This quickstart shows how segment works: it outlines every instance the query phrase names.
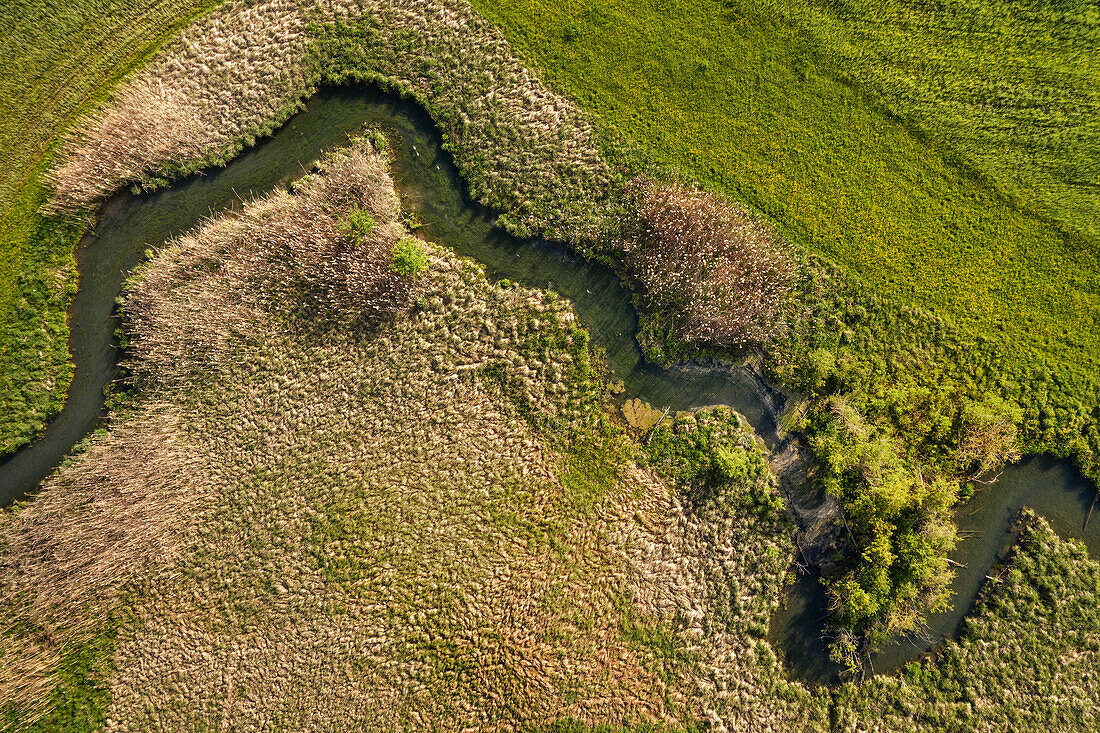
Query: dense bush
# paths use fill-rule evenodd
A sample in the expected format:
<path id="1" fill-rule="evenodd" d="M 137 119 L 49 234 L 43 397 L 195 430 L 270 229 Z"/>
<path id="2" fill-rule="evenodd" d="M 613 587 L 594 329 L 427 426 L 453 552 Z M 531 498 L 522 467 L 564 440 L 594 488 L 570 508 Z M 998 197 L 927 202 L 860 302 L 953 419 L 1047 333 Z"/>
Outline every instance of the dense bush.
<path id="1" fill-rule="evenodd" d="M 743 209 L 720 197 L 676 184 L 663 184 L 647 178 L 637 178 L 627 186 L 629 206 L 637 218 L 622 247 L 626 271 L 641 284 L 642 301 L 650 316 L 666 323 L 676 340 L 737 349 L 770 341 L 775 332 L 793 282 L 792 256 L 772 231 Z"/>
<path id="2" fill-rule="evenodd" d="M 915 309 L 900 309 L 820 263 L 811 263 L 796 296 L 804 308 L 787 338 L 772 351 L 772 376 L 809 396 L 811 404 L 803 429 L 824 469 L 827 488 L 842 501 L 848 518 L 852 554 L 827 581 L 838 611 L 835 620 L 841 629 L 837 651 L 851 662 L 890 633 L 914 630 L 927 610 L 934 608 L 949 579 L 945 556 L 954 539 L 949 514 L 955 495 L 967 497 L 971 482 L 989 482 L 1001 466 L 1027 452 L 1046 450 L 1073 455 L 1086 473 L 1096 477 L 1096 423 L 1087 405 L 1099 399 L 1086 383 L 1055 379 L 1040 364 L 1012 362 L 995 343 L 967 335 L 933 314 Z"/>
<path id="3" fill-rule="evenodd" d="M 936 731 L 1096 731 L 1100 722 L 1095 651 L 1100 637 L 1100 605 L 1096 596 L 1100 586 L 1100 567 L 1079 543 L 1058 539 L 1044 520 L 1027 511 L 1019 522 L 1020 539 L 1006 565 L 991 573 L 993 579 L 984 589 L 958 640 L 948 642 L 936 659 L 910 664 L 903 675 L 879 675 L 861 686 L 845 686 L 835 693 L 832 717 L 836 731 L 907 731 L 929 733 Z"/>
<path id="4" fill-rule="evenodd" d="M 374 217 L 367 210 L 360 207 L 352 207 L 342 225 L 343 230 L 347 236 L 351 238 L 356 244 L 362 244 L 363 240 L 370 235 L 376 224 Z"/>
<path id="5" fill-rule="evenodd" d="M 889 427 L 872 427 L 844 400 L 832 397 L 813 410 L 809 442 L 823 462 L 823 480 L 828 491 L 842 501 L 846 513 L 845 526 L 856 549 L 826 581 L 836 614 L 834 620 L 841 630 L 832 650 L 834 658 L 855 671 L 862 667 L 862 657 L 891 636 L 917 631 L 927 613 L 944 609 L 949 599 L 948 585 L 951 577 L 946 556 L 957 540 L 950 512 L 958 496 L 959 482 L 930 468 L 922 471 L 906 462 Z"/>
<path id="6" fill-rule="evenodd" d="M 411 236 L 399 240 L 394 246 L 392 257 L 392 266 L 395 271 L 407 280 L 415 279 L 428 265 L 427 256 L 422 247 Z"/>

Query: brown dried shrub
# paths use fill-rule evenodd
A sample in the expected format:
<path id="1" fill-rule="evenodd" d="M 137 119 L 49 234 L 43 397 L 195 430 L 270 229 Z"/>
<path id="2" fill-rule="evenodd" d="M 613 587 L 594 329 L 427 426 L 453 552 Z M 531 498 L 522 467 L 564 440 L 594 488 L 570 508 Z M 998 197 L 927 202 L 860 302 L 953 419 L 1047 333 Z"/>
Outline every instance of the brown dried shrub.
<path id="1" fill-rule="evenodd" d="M 674 334 L 684 340 L 727 348 L 745 348 L 766 343 L 783 328 L 783 309 L 793 285 L 795 269 L 793 257 L 778 237 L 750 213 L 717 196 L 675 183 L 665 184 L 641 176 L 630 183 L 627 190 L 637 217 L 634 230 L 623 246 L 625 266 L 642 287 L 644 308 L 671 320 Z"/>

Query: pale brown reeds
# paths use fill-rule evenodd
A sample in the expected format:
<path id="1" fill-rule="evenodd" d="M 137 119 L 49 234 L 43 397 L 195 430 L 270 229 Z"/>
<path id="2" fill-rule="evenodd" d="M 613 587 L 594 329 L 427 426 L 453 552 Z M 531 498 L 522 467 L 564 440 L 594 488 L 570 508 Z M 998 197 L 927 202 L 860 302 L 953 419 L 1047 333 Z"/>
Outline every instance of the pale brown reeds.
<path id="1" fill-rule="evenodd" d="M 637 215 L 636 232 L 623 244 L 626 271 L 641 284 L 645 309 L 671 321 L 677 335 L 685 341 L 728 348 L 741 348 L 765 344 L 781 334 L 784 311 L 795 277 L 794 256 L 772 230 L 746 211 L 713 194 L 676 184 L 664 184 L 648 178 L 637 178 L 629 186 Z"/>
<path id="2" fill-rule="evenodd" d="M 560 298 L 488 282 L 481 268 L 432 246 L 413 311 L 392 310 L 405 296 L 385 288 L 387 317 L 365 332 L 348 292 L 375 294 L 380 275 L 371 263 L 400 232 L 391 186 L 377 153 L 358 140 L 353 150 L 333 156 L 292 194 L 277 193 L 218 219 L 159 250 L 134 281 L 126 301 L 141 401 L 1 531 L 9 546 L 6 605 L 11 617 L 58 629 L 53 635 L 32 640 L 5 630 L 12 675 L 0 682 L 8 699 L 41 705 L 61 653 L 96 634 L 95 617 L 122 618 L 109 686 L 108 723 L 122 731 L 220 725 L 235 730 L 262 726 L 266 720 L 292 720 L 297 729 L 523 727 L 565 716 L 612 725 L 700 718 L 772 730 L 821 720 L 801 693 L 782 703 L 760 693 L 778 680 L 778 666 L 745 631 L 767 623 L 785 563 L 785 535 L 749 516 L 691 514 L 664 480 L 632 464 L 627 443 L 613 482 L 582 501 L 565 480 L 573 437 L 592 439 L 599 424 L 599 384 L 578 376 L 572 311 Z M 377 222 L 364 256 L 367 286 L 328 256 L 349 247 L 341 222 L 354 207 L 366 208 Z M 43 584 L 31 608 L 23 606 L 28 580 Z M 727 586 L 742 603 L 714 605 Z M 292 294 L 317 291 L 308 311 Z"/>
<path id="3" fill-rule="evenodd" d="M 591 246 L 606 227 L 607 205 L 613 195 L 612 172 L 600 154 L 592 127 L 574 105 L 548 90 L 518 59 L 501 34 L 473 11 L 466 0 L 328 0 L 316 4 L 302 0 L 236 1 L 223 6 L 189 28 L 128 82 L 105 108 L 80 124 L 65 146 L 60 167 L 51 173 L 55 190 L 49 209 L 59 212 L 79 211 L 123 185 L 156 183 L 225 160 L 282 121 L 323 81 L 377 80 L 419 99 L 438 122 L 475 199 L 503 213 L 499 223 L 521 233 L 539 233 Z M 370 33 L 357 32 L 360 23 L 370 25 Z"/>
<path id="4" fill-rule="evenodd" d="M 148 270 L 132 287 L 124 306 L 129 327 L 133 372 L 137 381 L 186 384 L 194 369 L 208 369 L 235 358 L 248 358 L 244 349 L 253 320 L 260 311 L 296 316 L 314 328 L 337 322 L 355 328 L 390 316 L 406 303 L 410 284 L 392 269 L 392 246 L 406 233 L 399 219 L 399 202 L 385 171 L 384 159 L 362 139 L 324 159 L 322 174 L 310 176 L 296 184 L 294 193 L 277 192 L 246 208 L 240 215 L 221 218 L 169 246 L 173 256 L 162 257 L 162 267 Z M 369 212 L 376 224 L 366 237 L 350 237 L 342 224 L 353 209 Z M 168 290 L 189 293 L 187 298 L 164 298 Z"/>
<path id="5" fill-rule="evenodd" d="M 222 467 L 210 462 L 209 448 L 186 427 L 192 422 L 178 402 L 226 364 L 249 357 L 247 347 L 259 341 L 263 314 L 299 322 L 337 324 L 356 332 L 367 321 L 394 314 L 405 302 L 410 284 L 389 267 L 393 243 L 406 232 L 398 221 L 399 205 L 380 154 L 361 140 L 324 160 L 323 173 L 300 181 L 295 194 L 275 193 L 238 214 L 225 216 L 167 246 L 160 268 L 146 268 L 126 299 L 132 373 L 143 391 L 142 408 L 81 456 L 73 468 L 59 474 L 26 508 L 7 518 L 4 526 L 0 604 L 12 617 L 0 638 L 6 673 L 0 677 L 0 705 L 13 705 L 32 716 L 39 712 L 61 652 L 91 635 L 125 589 L 142 576 L 164 570 L 185 542 L 184 528 L 196 525 L 190 513 L 208 505 Z M 377 223 L 368 237 L 349 240 L 340 223 L 353 207 L 369 211 Z M 39 634 L 14 630 L 44 628 Z"/>
<path id="6" fill-rule="evenodd" d="M 316 78 L 304 61 L 307 47 L 304 30 L 307 21 L 301 4 L 292 0 L 271 0 L 261 3 L 237 1 L 200 20 L 162 50 L 152 62 L 119 89 L 108 105 L 78 126 L 67 141 L 62 163 L 50 174 L 55 190 L 49 210 L 64 213 L 85 208 L 118 188 L 172 168 L 184 173 L 206 163 L 225 161 L 258 135 L 284 119 L 311 87 Z"/>
<path id="7" fill-rule="evenodd" d="M 162 403 L 149 402 L 145 410 L 90 447 L 73 470 L 62 471 L 34 500 L 16 514 L 6 516 L 0 529 L 0 600 L 4 621 L 0 634 L 0 706 L 20 711 L 25 722 L 43 713 L 62 655 L 98 631 L 130 582 L 146 573 L 154 573 L 178 557 L 192 513 L 207 502 L 214 480 L 202 449 L 187 438 L 177 411 Z"/>

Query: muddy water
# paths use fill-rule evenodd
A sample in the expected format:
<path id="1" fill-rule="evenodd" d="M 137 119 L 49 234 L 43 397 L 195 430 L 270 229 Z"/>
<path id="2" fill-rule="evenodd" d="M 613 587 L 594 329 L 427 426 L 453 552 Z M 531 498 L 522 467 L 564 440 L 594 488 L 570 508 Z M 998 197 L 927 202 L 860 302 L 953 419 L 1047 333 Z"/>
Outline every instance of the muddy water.
<path id="1" fill-rule="evenodd" d="M 416 105 L 364 88 L 340 88 L 321 91 L 285 127 L 226 166 L 183 181 L 161 192 L 138 196 L 120 192 L 104 206 L 99 223 L 77 251 L 81 285 L 73 304 L 71 346 L 77 370 L 64 409 L 39 440 L 0 464 L 0 501 L 7 503 L 31 493 L 77 443 L 103 420 L 103 390 L 116 378 L 115 303 L 127 273 L 142 259 L 145 250 L 201 223 L 204 217 L 271 190 L 304 172 L 311 161 L 366 125 L 386 132 L 394 147 L 394 176 L 406 204 L 426 224 L 419 233 L 484 263 L 490 276 L 555 290 L 571 300 L 596 345 L 604 349 L 613 374 L 627 386 L 622 399 L 637 397 L 658 408 L 680 409 L 727 403 L 744 415 L 771 448 L 781 445 L 774 418 L 785 398 L 746 370 L 664 369 L 645 363 L 635 340 L 636 316 L 625 288 L 610 269 L 584 260 L 556 243 L 517 240 L 494 226 L 493 215 L 471 202 L 431 120 Z M 954 610 L 933 616 L 927 638 L 897 643 L 876 657 L 876 671 L 888 671 L 917 657 L 954 630 L 973 601 L 994 559 L 1010 543 L 1009 520 L 1021 506 L 1032 506 L 1051 521 L 1060 535 L 1084 538 L 1093 552 L 1100 548 L 1100 519 L 1083 530 L 1092 495 L 1090 487 L 1066 462 L 1035 459 L 1007 469 L 996 484 L 985 488 L 959 512 L 959 523 L 965 537 L 953 558 L 963 566 L 955 582 Z M 829 682 L 835 675 L 820 637 L 826 609 L 820 586 L 812 576 L 802 576 L 791 590 L 789 602 L 773 621 L 771 640 L 783 654 L 793 675 L 811 682 Z"/>

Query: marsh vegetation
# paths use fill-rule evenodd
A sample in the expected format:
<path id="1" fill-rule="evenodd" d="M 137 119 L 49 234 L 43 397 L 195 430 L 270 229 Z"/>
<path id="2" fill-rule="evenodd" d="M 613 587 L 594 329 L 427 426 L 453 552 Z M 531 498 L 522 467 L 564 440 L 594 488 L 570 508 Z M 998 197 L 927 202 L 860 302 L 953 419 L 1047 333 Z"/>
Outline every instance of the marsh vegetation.
<path id="1" fill-rule="evenodd" d="M 863 686 L 845 688 L 838 693 L 833 718 L 840 729 L 865 731 L 946 731 L 957 730 L 994 731 L 1009 728 L 1024 731 L 1063 730 L 1090 730 L 1098 725 L 1095 685 L 1098 626 L 1096 599 L 1100 586 L 1100 566 L 1079 543 L 1058 539 L 1044 520 L 1027 511 L 1018 520 L 1019 542 L 1006 564 L 998 568 L 966 623 L 959 640 L 945 646 L 935 662 L 913 663 L 897 676 L 876 676 Z"/>
<path id="2" fill-rule="evenodd" d="M 136 397 L 127 410 L 31 502 L 4 521 L 4 710 L 20 724 L 106 722 L 120 729 L 201 725 L 219 720 L 245 728 L 265 719 L 318 727 L 339 723 L 380 727 L 521 726 L 560 717 L 592 724 L 659 723 L 676 727 L 704 717 L 776 728 L 823 726 L 824 707 L 796 684 L 788 683 L 762 635 L 776 605 L 791 546 L 772 474 L 740 419 L 729 411 L 683 418 L 654 439 L 654 457 L 606 418 L 597 366 L 566 302 L 549 294 L 488 282 L 481 267 L 422 242 L 428 265 L 412 282 L 392 270 L 393 246 L 407 239 L 381 154 L 360 139 L 322 162 L 323 172 L 223 216 L 159 249 L 134 279 L 124 303 Z M 72 675 L 81 679 L 84 708 L 58 707 Z M 73 648 L 92 657 L 87 675 L 74 674 Z M 351 238 L 368 214 L 373 224 L 358 242 Z"/>
<path id="3" fill-rule="evenodd" d="M 205 678 L 189 663 L 210 654 L 290 721 L 311 691 L 340 715 L 395 724 L 516 719 L 511 700 L 525 700 L 521 720 L 557 715 L 595 724 L 724 722 L 763 727 L 824 726 L 829 718 L 863 729 L 876 714 L 863 689 L 813 693 L 786 681 L 762 634 L 791 551 L 769 471 L 737 418 L 707 413 L 657 428 L 648 454 L 606 418 L 585 335 L 555 298 L 485 281 L 477 269 L 406 233 L 377 152 L 362 140 L 298 186 L 219 219 L 161 251 L 132 289 L 127 306 L 139 403 L 31 505 L 10 517 L 12 578 L 8 711 L 27 718 L 59 709 L 67 677 L 97 679 L 80 709 L 142 727 L 216 714 L 197 690 L 223 689 L 231 702 L 233 683 Z M 613 266 L 638 289 L 646 354 L 658 361 L 760 350 L 772 377 L 808 396 L 793 427 L 806 433 L 830 494 L 843 504 L 847 552 L 827 569 L 837 655 L 858 672 L 868 652 L 894 634 L 920 630 L 925 614 L 947 603 L 954 507 L 1023 451 L 1071 455 L 1093 480 L 1099 472 L 1091 259 L 1047 220 L 1006 197 L 829 70 L 819 49 L 769 11 L 750 7 L 730 47 L 708 47 L 718 21 L 695 36 L 705 53 L 685 66 L 656 52 L 663 73 L 644 76 L 669 94 L 624 87 L 607 51 L 652 21 L 652 9 L 605 4 L 577 14 L 539 5 L 552 17 L 569 16 L 560 39 L 529 33 L 523 4 L 490 12 L 559 88 L 599 115 L 601 128 L 524 66 L 501 34 L 463 2 L 309 3 L 228 3 L 174 40 L 69 138 L 51 178 L 52 200 L 39 189 L 28 237 L 63 258 L 93 206 L 121 185 L 147 190 L 233 156 L 284 120 L 322 81 L 372 81 L 415 99 L 433 115 L 474 199 L 501 213 L 497 223 L 514 234 L 556 237 Z M 1039 687 L 973 652 L 1015 634 L 1025 645 L 1043 637 L 1035 625 L 1056 597 L 1090 598 L 1093 563 L 1033 521 L 1014 563 L 1023 584 L 1048 567 L 1076 579 L 1014 608 L 992 586 L 982 607 L 995 636 L 972 630 L 944 653 L 976 664 L 913 667 L 900 685 L 890 715 L 947 726 L 998 721 L 1006 710 L 968 710 L 970 674 L 1003 675 L 1017 699 L 1038 701 L 1025 724 L 1088 724 L 1076 706 L 1059 719 L 1055 702 L 1073 683 L 1055 675 Z M 66 379 L 11 386 L 14 445 L 37 432 Z M 27 288 L 27 318 L 50 311 L 54 354 L 71 277 L 61 267 L 47 289 Z M 1076 627 L 1037 664 L 1075 663 L 1089 631 Z M 684 33 L 715 17 L 716 4 L 688 4 L 675 10 Z M 343 709 L 325 689 L 360 697 L 367 688 L 389 707 Z M 372 600 L 385 594 L 412 608 L 397 622 Z M 824 121 L 831 136 L 806 155 L 798 142 Z M 124 501 L 134 531 L 110 529 L 114 500 Z M 736 196 L 760 215 L 683 181 L 694 179 Z M 290 659 L 302 664 L 270 685 L 261 673 Z M 748 106 L 740 116 L 702 104 L 729 98 Z M 893 62 L 855 67 L 869 86 Z M 40 591 L 21 584 L 53 573 L 60 585 Z M 412 434 L 441 452 L 401 451 Z M 738 64 L 761 64 L 769 73 L 728 74 Z M 935 126 L 936 119 L 912 106 L 910 122 Z M 94 548 L 86 558 L 65 553 L 66 543 Z M 182 497 L 186 476 L 207 493 Z M 195 587 L 224 605 L 188 600 Z M 972 166 L 984 165 L 981 151 L 962 150 Z M 90 578 L 69 607 L 63 596 Z M 471 449 L 500 443 L 501 456 Z M 648 49 L 676 41 L 646 36 Z M 183 616 L 205 620 L 196 635 Z"/>

